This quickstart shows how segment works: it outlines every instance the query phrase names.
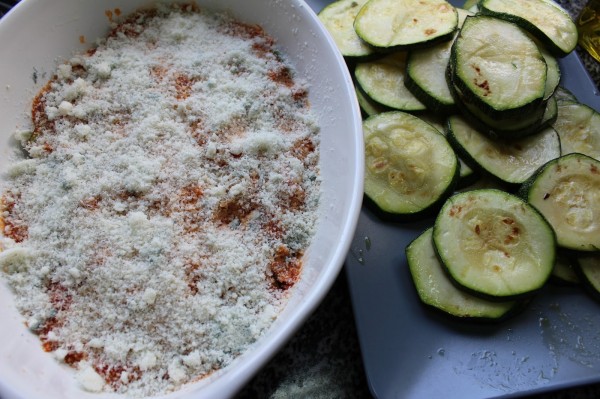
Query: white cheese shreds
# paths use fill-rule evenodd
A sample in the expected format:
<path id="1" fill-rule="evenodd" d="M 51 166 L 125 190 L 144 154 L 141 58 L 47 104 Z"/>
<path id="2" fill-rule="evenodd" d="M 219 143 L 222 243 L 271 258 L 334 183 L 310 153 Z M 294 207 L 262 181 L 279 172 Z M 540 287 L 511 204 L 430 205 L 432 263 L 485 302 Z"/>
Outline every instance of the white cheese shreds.
<path id="1" fill-rule="evenodd" d="M 82 388 L 90 392 L 113 391 L 139 397 L 169 392 L 226 366 L 265 333 L 281 310 L 302 269 L 302 258 L 314 232 L 319 194 L 319 131 L 309 107 L 305 83 L 297 79 L 290 64 L 260 27 L 239 23 L 227 15 L 185 7 L 168 7 L 138 12 L 117 25 L 95 48 L 58 67 L 56 74 L 32 102 L 32 132 L 17 134 L 29 158 L 14 161 L 2 191 L 0 270 L 14 291 L 17 305 L 32 331 L 38 334 L 44 349 L 78 370 L 76 378 Z"/>
<path id="2" fill-rule="evenodd" d="M 81 369 L 78 374 L 77 378 L 83 389 L 84 389 L 90 392 L 101 392 L 105 384 L 103 379 L 91 366 L 86 366 Z"/>

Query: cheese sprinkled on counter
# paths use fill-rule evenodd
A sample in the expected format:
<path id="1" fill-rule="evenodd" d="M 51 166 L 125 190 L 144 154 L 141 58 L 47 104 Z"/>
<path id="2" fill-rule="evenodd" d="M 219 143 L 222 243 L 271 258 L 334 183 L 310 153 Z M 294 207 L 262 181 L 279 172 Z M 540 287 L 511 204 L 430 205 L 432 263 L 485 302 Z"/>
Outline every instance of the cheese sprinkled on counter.
<path id="1" fill-rule="evenodd" d="M 226 15 L 187 5 L 140 11 L 113 25 L 111 32 L 92 49 L 65 62 L 32 102 L 32 131 L 17 133 L 28 156 L 12 163 L 2 190 L 0 270 L 14 291 L 18 307 L 31 330 L 38 335 L 44 349 L 75 369 L 81 388 L 92 392 L 111 391 L 137 396 L 164 394 L 223 368 L 261 337 L 279 314 L 302 271 L 302 258 L 314 233 L 320 191 L 318 161 L 319 131 L 309 106 L 307 85 L 296 77 L 293 68 L 261 27 L 242 23 Z"/>

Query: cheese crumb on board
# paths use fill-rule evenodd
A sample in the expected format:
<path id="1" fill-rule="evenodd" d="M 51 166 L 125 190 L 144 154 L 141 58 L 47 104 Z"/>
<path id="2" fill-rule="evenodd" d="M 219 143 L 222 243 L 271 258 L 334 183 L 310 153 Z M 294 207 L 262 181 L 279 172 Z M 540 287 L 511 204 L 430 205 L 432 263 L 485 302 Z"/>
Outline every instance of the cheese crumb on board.
<path id="1" fill-rule="evenodd" d="M 28 156 L 14 162 L 2 187 L 0 270 L 13 289 L 18 307 L 31 330 L 39 336 L 43 349 L 77 370 L 76 379 L 84 390 L 116 392 L 136 397 L 168 393 L 226 366 L 264 334 L 285 305 L 289 292 L 301 275 L 303 256 L 315 231 L 319 198 L 319 130 L 308 103 L 308 89 L 270 37 L 258 26 L 244 24 L 224 14 L 188 6 L 174 6 L 140 11 L 115 24 L 107 37 L 98 41 L 98 46 L 65 62 L 32 102 L 32 131 L 16 135 Z"/>

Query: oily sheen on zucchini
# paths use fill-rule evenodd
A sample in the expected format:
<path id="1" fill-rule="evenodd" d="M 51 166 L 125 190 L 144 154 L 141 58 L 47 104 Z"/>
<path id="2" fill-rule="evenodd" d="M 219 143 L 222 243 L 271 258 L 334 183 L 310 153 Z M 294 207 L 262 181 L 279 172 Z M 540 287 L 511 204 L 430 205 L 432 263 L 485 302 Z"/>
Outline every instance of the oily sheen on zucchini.
<path id="1" fill-rule="evenodd" d="M 507 183 L 514 184 L 521 184 L 534 174 L 536 170 L 550 160 L 557 158 L 561 155 L 560 141 L 558 135 L 554 129 L 548 128 L 532 136 L 515 140 L 494 140 L 481 133 L 459 115 L 454 115 L 448 118 L 448 131 L 447 138 L 460 157 L 469 163 Z"/>
<path id="2" fill-rule="evenodd" d="M 362 8 L 356 17 L 354 27 L 358 35 L 365 41 L 375 47 L 399 49 L 404 49 L 450 39 L 457 27 L 458 17 L 455 8 L 445 0 L 370 0 Z"/>
<path id="3" fill-rule="evenodd" d="M 462 116 L 469 120 L 479 131 L 495 139 L 516 139 L 532 135 L 551 125 L 556 120 L 558 113 L 557 101 L 551 97 L 535 109 L 531 110 L 527 113 L 502 118 L 490 116 L 480 109 L 477 105 L 472 96 L 465 96 L 461 90 L 454 84 L 454 80 L 450 76 L 450 88 L 454 96 L 457 100 L 456 103 L 461 112 Z"/>
<path id="4" fill-rule="evenodd" d="M 356 16 L 362 7 L 368 0 L 338 0 L 328 5 L 319 12 L 318 16 L 321 21 L 333 38 L 342 55 L 346 57 L 366 57 L 374 52 L 373 48 L 362 40 L 356 33 L 353 26 Z"/>
<path id="5" fill-rule="evenodd" d="M 564 248 L 579 251 L 600 251 L 600 162 L 583 154 L 572 153 L 553 160 L 546 164 L 522 186 L 521 193 L 530 203 L 542 213 L 552 226 L 556 233 L 558 245 Z"/>
<path id="6" fill-rule="evenodd" d="M 355 84 L 355 90 L 357 99 L 363 115 L 363 117 L 368 117 L 380 113 L 390 111 L 392 110 L 390 108 L 376 102 L 369 97 L 359 86 Z"/>
<path id="7" fill-rule="evenodd" d="M 510 312 L 515 306 L 515 301 L 501 302 L 490 301 L 470 294 L 456 287 L 448 278 L 435 252 L 432 241 L 432 228 L 429 228 L 409 244 L 406 249 L 407 261 L 414 285 L 421 301 L 425 304 L 452 316 L 463 319 L 486 320 L 500 320 Z"/>
<path id="8" fill-rule="evenodd" d="M 587 155 L 600 161 L 600 114 L 590 107 L 575 101 L 562 101 L 558 106 L 556 121 L 552 124 L 560 136 L 563 154 L 574 153 L 581 153 Z"/>
<path id="9" fill-rule="evenodd" d="M 425 105 L 418 100 L 405 86 L 406 53 L 402 52 L 397 52 L 385 56 L 379 59 L 371 61 L 358 63 L 355 68 L 355 77 L 361 89 L 373 100 L 385 106 L 395 109 L 405 111 L 421 111 L 426 109 Z"/>
<path id="10" fill-rule="evenodd" d="M 506 299 L 524 296 L 536 291 L 542 287 L 551 274 L 555 260 L 555 240 L 552 228 L 536 210 L 520 198 L 505 192 L 493 189 L 482 189 L 459 193 L 449 198 L 443 206 L 435 221 L 433 233 L 434 246 L 442 263 L 455 283 L 474 294 L 488 298 Z"/>
<path id="11" fill-rule="evenodd" d="M 563 56 L 571 52 L 577 44 L 578 34 L 576 26 L 566 11 L 552 0 L 483 0 L 478 4 L 482 13 L 513 22 L 525 29 L 538 38 L 542 43 L 559 56 Z"/>
<path id="12" fill-rule="evenodd" d="M 539 108 L 545 96 L 547 68 L 546 63 L 536 44 L 522 29 L 511 23 L 491 17 L 477 15 L 466 18 L 459 35 L 452 46 L 450 63 L 453 83 L 459 88 L 463 95 L 467 97 L 483 112 L 491 117 L 502 119 L 523 115 Z"/>
<path id="13" fill-rule="evenodd" d="M 366 165 L 364 186 L 365 194 L 383 212 L 405 218 L 420 216 L 435 209 L 452 191 L 459 174 L 459 164 L 455 154 L 444 136 L 431 125 L 410 114 L 398 111 L 376 114 L 365 120 L 363 124 L 365 147 L 365 161 Z"/>

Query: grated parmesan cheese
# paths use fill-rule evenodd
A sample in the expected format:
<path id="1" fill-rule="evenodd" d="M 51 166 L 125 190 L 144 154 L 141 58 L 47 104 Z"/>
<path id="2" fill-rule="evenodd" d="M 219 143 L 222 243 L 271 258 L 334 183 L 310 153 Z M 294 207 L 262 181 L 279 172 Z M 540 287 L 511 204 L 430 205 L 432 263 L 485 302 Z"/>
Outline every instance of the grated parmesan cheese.
<path id="1" fill-rule="evenodd" d="M 319 195 L 318 128 L 309 107 L 305 84 L 294 77 L 293 69 L 260 27 L 241 23 L 226 15 L 188 7 L 175 6 L 137 12 L 114 26 L 109 35 L 93 49 L 58 67 L 56 74 L 32 102 L 32 131 L 17 134 L 29 158 L 14 161 L 4 185 L 2 199 L 0 270 L 15 292 L 17 306 L 47 352 L 78 370 L 76 380 L 89 392 L 113 391 L 137 397 L 167 393 L 228 365 L 262 336 L 285 305 L 289 290 L 300 276 L 303 254 L 314 232 Z"/>

